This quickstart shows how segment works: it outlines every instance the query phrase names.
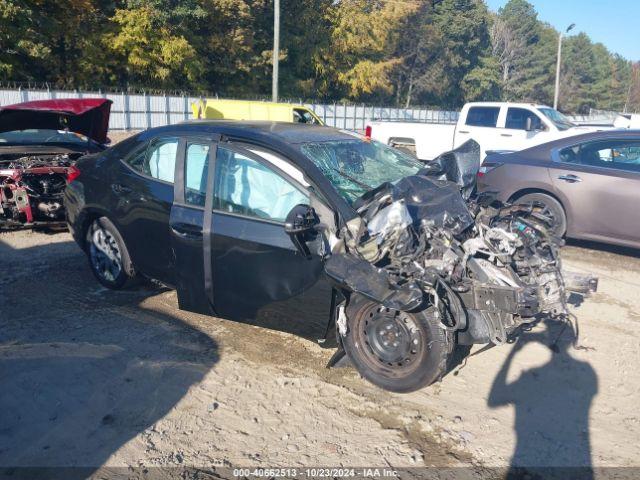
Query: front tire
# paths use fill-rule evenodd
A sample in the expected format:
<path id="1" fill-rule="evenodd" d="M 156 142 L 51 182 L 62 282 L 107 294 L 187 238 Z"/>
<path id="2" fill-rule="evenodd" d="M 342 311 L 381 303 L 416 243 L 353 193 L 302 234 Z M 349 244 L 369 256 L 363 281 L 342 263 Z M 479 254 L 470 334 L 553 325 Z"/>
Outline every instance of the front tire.
<path id="1" fill-rule="evenodd" d="M 561 203 L 553 197 L 549 195 L 541 193 L 531 193 L 518 198 L 513 202 L 514 204 L 527 205 L 533 204 L 538 207 L 540 213 L 551 218 L 553 223 L 551 230 L 554 235 L 561 238 L 566 234 L 567 228 L 567 216 Z"/>
<path id="2" fill-rule="evenodd" d="M 362 298 L 355 298 L 347 309 L 349 331 L 342 341 L 345 351 L 360 374 L 372 383 L 386 390 L 401 393 L 406 393 L 418 390 L 440 379 L 446 372 L 449 357 L 453 348 L 453 336 L 441 328 L 432 307 L 420 312 L 410 313 L 396 311 Z"/>
<path id="3" fill-rule="evenodd" d="M 125 243 L 117 229 L 107 217 L 100 217 L 92 222 L 87 231 L 86 239 L 87 255 L 92 272 L 98 281 L 104 286 L 110 289 L 119 290 L 132 283 L 136 275 L 132 265 Z"/>

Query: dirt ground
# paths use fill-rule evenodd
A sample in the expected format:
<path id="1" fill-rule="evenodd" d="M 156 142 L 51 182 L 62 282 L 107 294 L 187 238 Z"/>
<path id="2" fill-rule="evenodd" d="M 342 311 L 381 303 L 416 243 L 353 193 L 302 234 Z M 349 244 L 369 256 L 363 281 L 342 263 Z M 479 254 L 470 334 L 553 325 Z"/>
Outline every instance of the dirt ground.
<path id="1" fill-rule="evenodd" d="M 152 286 L 121 292 L 106 291 L 93 279 L 84 256 L 68 234 L 0 233 L 0 467 L 32 466 L 143 467 L 280 466 L 375 466 L 379 467 L 466 466 L 481 478 L 485 468 L 518 465 L 622 467 L 640 466 L 640 348 L 640 253 L 602 247 L 568 246 L 563 252 L 566 268 L 600 276 L 600 292 L 574 309 L 581 330 L 576 349 L 571 344 L 571 330 L 552 323 L 540 324 L 514 345 L 499 346 L 479 353 L 480 346 L 439 384 L 408 395 L 389 394 L 365 382 L 352 368 L 325 369 L 332 352 L 295 336 L 179 311 L 174 291 Z"/>

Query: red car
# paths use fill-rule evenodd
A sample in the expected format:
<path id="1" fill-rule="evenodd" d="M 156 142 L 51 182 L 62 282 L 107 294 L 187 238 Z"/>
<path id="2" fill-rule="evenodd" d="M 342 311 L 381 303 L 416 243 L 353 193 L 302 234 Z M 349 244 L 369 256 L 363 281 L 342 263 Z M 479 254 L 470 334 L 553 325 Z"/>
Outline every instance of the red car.
<path id="1" fill-rule="evenodd" d="M 111 101 L 103 98 L 87 98 L 34 101 L 0 107 L 0 229 L 23 228 L 50 229 L 64 228 L 66 224 L 63 201 L 63 194 L 67 183 L 77 172 L 74 166 L 76 160 L 83 155 L 100 152 L 106 148 Z"/>

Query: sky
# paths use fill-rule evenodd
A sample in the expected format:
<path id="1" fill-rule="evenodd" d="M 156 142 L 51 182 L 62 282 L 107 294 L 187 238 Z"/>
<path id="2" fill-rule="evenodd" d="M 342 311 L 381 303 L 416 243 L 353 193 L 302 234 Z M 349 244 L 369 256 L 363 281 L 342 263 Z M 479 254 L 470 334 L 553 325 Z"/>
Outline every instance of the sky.
<path id="1" fill-rule="evenodd" d="M 601 42 L 611 51 L 633 61 L 640 61 L 640 29 L 637 24 L 640 17 L 640 0 L 528 0 L 537 10 L 539 19 L 552 25 L 558 30 L 564 30 L 572 23 L 577 24 L 571 34 L 585 32 L 595 42 Z M 508 0 L 486 0 L 490 9 L 496 11 L 505 4 Z"/>

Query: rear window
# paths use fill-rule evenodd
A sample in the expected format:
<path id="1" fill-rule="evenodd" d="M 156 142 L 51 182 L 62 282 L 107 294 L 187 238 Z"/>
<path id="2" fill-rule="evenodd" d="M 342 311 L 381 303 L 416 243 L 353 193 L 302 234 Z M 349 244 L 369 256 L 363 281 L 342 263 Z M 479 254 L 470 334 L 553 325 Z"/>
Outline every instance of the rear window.
<path id="1" fill-rule="evenodd" d="M 500 109 L 499 107 L 471 107 L 468 112 L 466 121 L 466 125 L 472 126 L 489 127 L 496 127 Z"/>

